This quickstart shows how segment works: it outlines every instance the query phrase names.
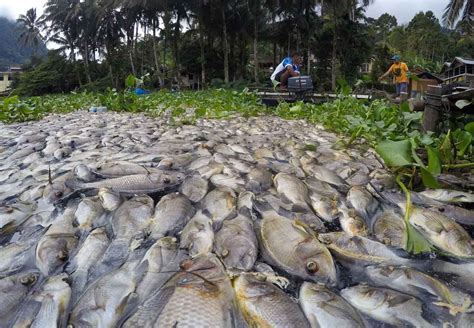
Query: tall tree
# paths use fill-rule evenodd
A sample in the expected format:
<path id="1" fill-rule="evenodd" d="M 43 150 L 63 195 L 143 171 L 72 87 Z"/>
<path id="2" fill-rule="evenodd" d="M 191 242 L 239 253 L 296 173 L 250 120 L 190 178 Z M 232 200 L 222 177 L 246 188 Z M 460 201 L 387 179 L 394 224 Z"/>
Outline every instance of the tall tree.
<path id="1" fill-rule="evenodd" d="M 443 16 L 443 24 L 448 27 L 454 27 L 457 20 L 461 15 L 461 20 L 467 22 L 472 28 L 474 17 L 474 0 L 449 0 L 449 3 L 445 9 Z"/>
<path id="2" fill-rule="evenodd" d="M 36 8 L 31 8 L 24 14 L 20 15 L 17 21 L 20 25 L 22 30 L 19 37 L 19 41 L 26 46 L 33 46 L 34 52 L 36 52 L 38 48 L 39 44 L 43 43 L 43 37 L 41 33 L 41 30 L 44 25 L 44 16 L 37 17 Z"/>

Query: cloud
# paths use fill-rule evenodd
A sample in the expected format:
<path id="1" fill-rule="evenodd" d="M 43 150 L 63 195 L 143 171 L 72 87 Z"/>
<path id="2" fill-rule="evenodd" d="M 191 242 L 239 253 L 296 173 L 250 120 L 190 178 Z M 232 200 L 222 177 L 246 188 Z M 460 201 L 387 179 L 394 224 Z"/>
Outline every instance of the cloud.
<path id="1" fill-rule="evenodd" d="M 16 19 L 20 14 L 24 14 L 28 9 L 33 8 L 37 8 L 37 15 L 41 15 L 43 11 L 43 7 L 47 0 L 0 0 L 1 4 L 0 5 L 0 17 L 6 17 L 10 19 Z"/>
<path id="2" fill-rule="evenodd" d="M 14 14 L 13 16 L 11 9 L 10 10 L 9 6 L 8 6 L 4 4 L 5 5 L 0 5 L 0 17 L 3 17 L 10 18 L 10 19 L 14 18 Z"/>
<path id="3" fill-rule="evenodd" d="M 391 0 L 375 0 L 375 2 L 367 8 L 366 13 L 367 16 L 377 18 L 384 13 L 388 13 L 396 17 L 399 24 L 404 24 L 409 23 L 412 18 L 420 11 L 426 12 L 427 11 L 432 11 L 438 18 L 441 22 L 442 14 L 449 0 L 399 0 L 395 1 Z"/>

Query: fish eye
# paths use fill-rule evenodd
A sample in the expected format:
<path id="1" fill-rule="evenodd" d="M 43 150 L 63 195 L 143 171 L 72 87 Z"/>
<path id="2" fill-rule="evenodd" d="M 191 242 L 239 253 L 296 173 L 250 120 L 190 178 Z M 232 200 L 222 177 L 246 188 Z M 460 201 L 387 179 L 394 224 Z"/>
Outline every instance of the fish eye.
<path id="1" fill-rule="evenodd" d="M 170 177 L 165 177 L 164 179 L 163 177 L 163 181 L 165 184 L 169 184 L 171 182 L 169 178 Z"/>
<path id="2" fill-rule="evenodd" d="M 57 197 L 61 197 L 63 194 L 63 192 L 61 191 L 57 191 L 53 194 Z"/>
<path id="3" fill-rule="evenodd" d="M 316 273 L 319 269 L 319 268 L 316 262 L 312 261 L 310 261 L 306 264 L 306 268 L 309 273 Z"/>
<path id="4" fill-rule="evenodd" d="M 221 252 L 221 256 L 223 257 L 227 257 L 229 253 L 230 252 L 226 249 L 225 249 Z"/>

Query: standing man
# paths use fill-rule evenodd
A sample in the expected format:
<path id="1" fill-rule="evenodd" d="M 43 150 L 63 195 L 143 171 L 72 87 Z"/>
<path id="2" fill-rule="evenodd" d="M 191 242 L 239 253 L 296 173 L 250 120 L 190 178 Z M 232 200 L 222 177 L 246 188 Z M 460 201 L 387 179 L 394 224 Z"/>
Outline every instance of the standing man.
<path id="1" fill-rule="evenodd" d="M 278 65 L 271 76 L 271 80 L 274 86 L 280 84 L 282 88 L 287 86 L 288 78 L 298 76 L 300 75 L 300 66 L 302 62 L 302 55 L 298 52 L 293 52 L 291 56 L 284 58 L 282 62 Z"/>
<path id="2" fill-rule="evenodd" d="M 391 66 L 383 75 L 379 77 L 379 81 L 381 80 L 390 74 L 393 74 L 396 88 L 396 94 L 398 98 L 401 92 L 406 93 L 408 92 L 408 78 L 407 73 L 409 70 L 405 62 L 401 62 L 400 55 L 393 55 L 392 59 L 394 63 Z"/>

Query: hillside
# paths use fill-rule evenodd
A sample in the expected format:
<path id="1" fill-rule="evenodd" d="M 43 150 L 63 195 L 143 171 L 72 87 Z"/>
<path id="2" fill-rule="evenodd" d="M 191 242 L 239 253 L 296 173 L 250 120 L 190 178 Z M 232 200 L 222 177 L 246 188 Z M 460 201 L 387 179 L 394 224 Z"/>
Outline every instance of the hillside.
<path id="1" fill-rule="evenodd" d="M 33 47 L 25 47 L 18 42 L 18 38 L 20 33 L 15 22 L 3 17 L 0 17 L 0 69 L 5 68 L 12 64 L 24 64 L 28 62 L 33 52 Z M 45 55 L 47 51 L 45 44 L 38 46 L 37 55 Z"/>

